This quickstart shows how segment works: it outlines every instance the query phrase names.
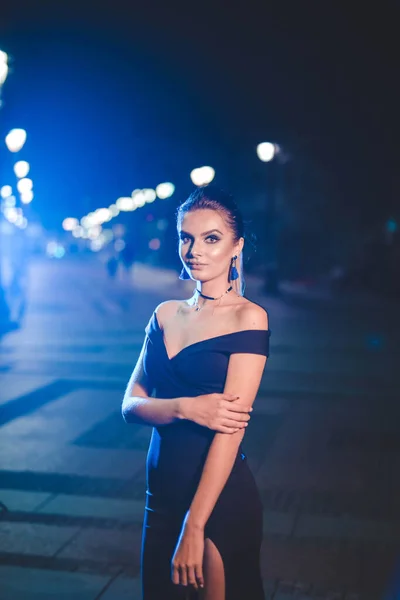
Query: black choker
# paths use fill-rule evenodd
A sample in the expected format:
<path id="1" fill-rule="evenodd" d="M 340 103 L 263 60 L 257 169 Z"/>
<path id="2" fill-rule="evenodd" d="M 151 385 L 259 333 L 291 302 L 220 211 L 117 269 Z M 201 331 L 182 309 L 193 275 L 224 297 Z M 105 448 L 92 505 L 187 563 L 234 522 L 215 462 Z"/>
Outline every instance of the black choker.
<path id="1" fill-rule="evenodd" d="M 210 300 L 218 300 L 222 298 L 222 297 L 233 289 L 231 285 L 222 295 L 218 297 L 214 297 L 208 296 L 204 294 L 200 291 L 197 288 L 196 291 L 197 293 L 204 298 Z"/>

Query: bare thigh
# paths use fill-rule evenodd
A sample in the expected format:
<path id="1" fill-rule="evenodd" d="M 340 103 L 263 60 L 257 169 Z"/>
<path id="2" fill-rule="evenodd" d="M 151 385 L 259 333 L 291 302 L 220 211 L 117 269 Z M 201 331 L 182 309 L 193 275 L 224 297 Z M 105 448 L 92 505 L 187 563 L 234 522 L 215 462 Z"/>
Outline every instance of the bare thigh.
<path id="1" fill-rule="evenodd" d="M 204 548 L 203 571 L 205 586 L 201 596 L 201 600 L 225 600 L 225 577 L 223 560 L 220 553 L 214 543 L 210 538 L 206 538 Z"/>

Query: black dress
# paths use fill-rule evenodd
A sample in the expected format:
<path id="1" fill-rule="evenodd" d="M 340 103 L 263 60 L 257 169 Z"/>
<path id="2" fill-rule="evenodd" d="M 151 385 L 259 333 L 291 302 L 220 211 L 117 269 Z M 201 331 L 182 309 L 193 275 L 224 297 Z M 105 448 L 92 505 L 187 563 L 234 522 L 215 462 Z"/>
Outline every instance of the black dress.
<path id="1" fill-rule="evenodd" d="M 209 448 L 216 432 L 185 420 L 153 428 L 146 464 L 147 486 L 142 542 L 141 569 L 143 600 L 173 600 L 196 597 L 195 591 L 188 597 L 188 588 L 171 583 L 171 563 L 185 516 L 197 489 Z M 264 600 L 260 566 L 260 550 L 262 539 L 262 503 L 245 455 L 240 447 L 231 473 L 205 527 L 205 538 L 210 538 L 220 552 L 224 565 L 226 588 L 226 600 Z M 247 330 L 217 336 L 189 345 L 173 357 L 168 357 L 163 334 L 154 312 L 146 329 L 146 345 L 144 357 L 144 369 L 155 397 L 170 398 L 223 392 L 225 383 L 230 355 L 234 353 L 250 353 L 268 356 L 270 330 Z"/>

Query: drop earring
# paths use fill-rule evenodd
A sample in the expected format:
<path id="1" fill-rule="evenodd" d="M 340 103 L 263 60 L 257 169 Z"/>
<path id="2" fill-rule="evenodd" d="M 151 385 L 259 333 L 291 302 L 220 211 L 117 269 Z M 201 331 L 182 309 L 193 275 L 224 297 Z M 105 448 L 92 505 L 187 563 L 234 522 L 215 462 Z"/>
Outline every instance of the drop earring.
<path id="1" fill-rule="evenodd" d="M 230 281 L 238 279 L 239 275 L 238 271 L 236 267 L 236 261 L 237 257 L 236 255 L 232 258 L 232 262 L 230 272 L 230 278 L 228 279 L 232 280 Z"/>
<path id="2" fill-rule="evenodd" d="M 190 276 L 185 268 L 183 267 L 181 272 L 178 279 L 185 280 L 191 279 Z"/>

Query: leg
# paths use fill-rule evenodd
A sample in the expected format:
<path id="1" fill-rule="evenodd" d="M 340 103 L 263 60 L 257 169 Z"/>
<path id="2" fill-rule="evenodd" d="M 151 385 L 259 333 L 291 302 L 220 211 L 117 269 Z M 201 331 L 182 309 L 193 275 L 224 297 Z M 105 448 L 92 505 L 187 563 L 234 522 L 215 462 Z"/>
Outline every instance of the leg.
<path id="1" fill-rule="evenodd" d="M 204 594 L 201 596 L 202 600 L 225 600 L 225 576 L 223 560 L 220 553 L 214 543 L 210 538 L 206 538 L 205 541 L 204 549 L 203 572 L 205 585 L 204 590 Z"/>

